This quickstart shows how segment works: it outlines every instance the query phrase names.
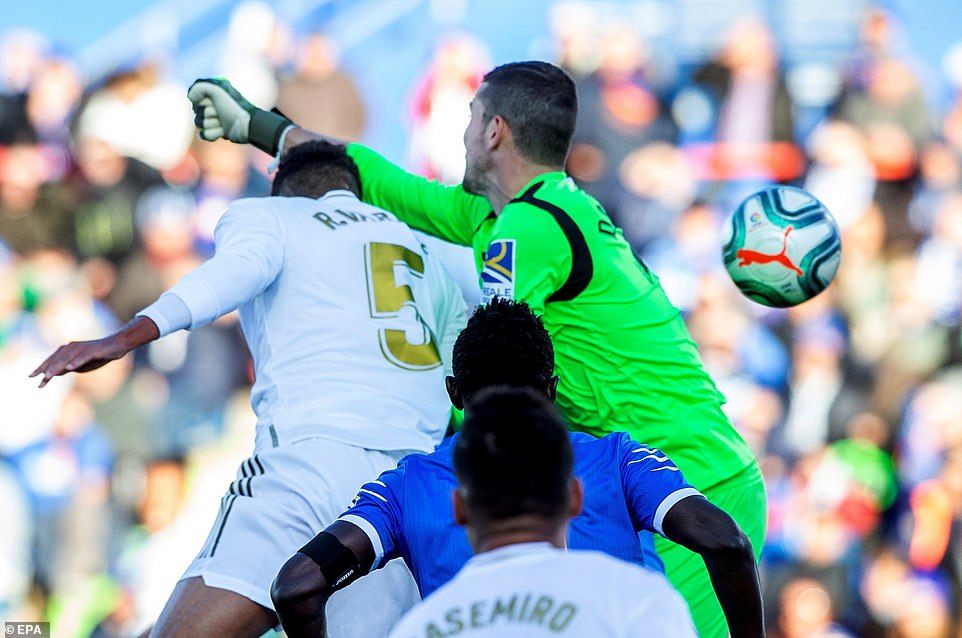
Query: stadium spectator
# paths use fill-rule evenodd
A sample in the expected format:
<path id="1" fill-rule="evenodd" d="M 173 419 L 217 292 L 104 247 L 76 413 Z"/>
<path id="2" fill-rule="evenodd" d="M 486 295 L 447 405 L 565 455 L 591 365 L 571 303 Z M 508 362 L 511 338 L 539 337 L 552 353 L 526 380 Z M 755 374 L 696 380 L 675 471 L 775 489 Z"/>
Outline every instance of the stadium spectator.
<path id="1" fill-rule="evenodd" d="M 692 203 L 696 193 L 697 183 L 693 170 L 681 150 L 668 143 L 652 143 L 634 150 L 625 157 L 618 168 L 618 182 L 609 196 L 615 200 L 612 210 L 613 219 L 622 227 L 628 240 L 638 253 L 644 251 L 649 242 L 666 236 L 672 225 L 677 222 L 680 214 Z"/>
<path id="2" fill-rule="evenodd" d="M 820 583 L 812 579 L 800 578 L 789 583 L 780 593 L 780 604 L 781 610 L 777 624 L 771 634 L 780 638 L 850 638 L 850 634 L 835 625 L 835 612 L 830 595 Z"/>
<path id="3" fill-rule="evenodd" d="M 13 471 L 4 457 L 0 456 L 0 500 L 4 505 L 5 514 L 4 519 L 5 524 L 0 529 L 0 613 L 4 618 L 19 617 L 24 613 L 30 586 L 32 570 L 31 551 L 32 522 L 29 505 Z"/>
<path id="4" fill-rule="evenodd" d="M 460 141 L 470 113 L 462 107 L 469 102 L 481 82 L 483 74 L 490 66 L 488 53 L 483 43 L 466 34 L 454 34 L 442 41 L 438 46 L 428 67 L 418 81 L 410 100 L 411 116 L 410 144 L 408 152 L 411 162 L 423 174 L 446 183 L 456 183 L 463 177 L 465 165 L 463 145 Z"/>
<path id="5" fill-rule="evenodd" d="M 200 263 L 193 251 L 192 225 L 195 213 L 194 199 L 190 194 L 161 186 L 149 190 L 138 200 L 134 220 L 138 235 L 137 248 L 120 266 L 117 283 L 110 296 L 110 305 L 116 316 L 123 322 L 129 321 L 135 313 L 150 303 L 161 293 Z"/>
<path id="6" fill-rule="evenodd" d="M 625 166 L 625 159 L 634 151 L 654 142 L 673 142 L 676 136 L 675 127 L 652 83 L 651 73 L 647 66 L 645 46 L 638 34 L 630 25 L 612 24 L 607 27 L 604 39 L 600 43 L 600 58 L 598 68 L 578 83 L 579 111 L 574 143 L 569 161 L 571 172 L 606 208 L 621 223 L 624 217 L 618 207 L 619 196 L 639 190 L 638 185 L 640 167 L 636 165 Z M 664 170 L 671 170 L 672 158 L 664 158 L 666 146 L 661 146 L 661 159 L 666 159 Z M 673 195 L 684 200 L 684 174 L 679 181 L 680 194 Z M 647 155 L 654 155 L 658 150 L 652 149 Z"/>
<path id="7" fill-rule="evenodd" d="M 163 183 L 156 170 L 137 160 L 123 156 L 110 142 L 84 127 L 84 122 L 75 143 L 75 158 L 79 170 L 77 178 L 72 185 L 77 190 L 80 201 L 74 211 L 75 243 L 78 254 L 84 258 L 103 257 L 118 265 L 135 247 L 134 213 L 140 196 L 149 188 Z"/>
<path id="8" fill-rule="evenodd" d="M 871 205 L 876 185 L 875 172 L 867 153 L 866 140 L 860 131 L 848 123 L 837 120 L 828 120 L 818 127 L 809 139 L 808 150 L 811 161 L 805 180 L 805 187 L 832 211 L 841 228 L 845 229 L 857 220 Z"/>
<path id="9" fill-rule="evenodd" d="M 733 25 L 725 36 L 724 43 L 716 58 L 698 69 L 693 76 L 694 83 L 708 95 L 713 104 L 713 140 L 717 145 L 710 150 L 708 175 L 720 179 L 771 179 L 786 180 L 798 177 L 800 170 L 800 159 L 794 144 L 795 136 L 792 106 L 779 60 L 777 48 L 769 27 L 758 18 L 744 18 Z"/>
<path id="10" fill-rule="evenodd" d="M 340 68 L 335 42 L 321 33 L 313 33 L 306 38 L 300 50 L 296 73 L 280 81 L 277 102 L 277 108 L 289 117 L 309 124 L 312 129 L 336 138 L 352 141 L 359 140 L 366 126 L 366 116 L 364 104 L 354 81 L 351 76 Z"/>
<path id="11" fill-rule="evenodd" d="M 191 118 L 180 109 L 182 98 L 180 87 L 166 80 L 159 65 L 149 60 L 114 73 L 105 80 L 103 86 L 88 96 L 79 115 L 78 128 L 83 136 L 104 141 L 121 155 L 138 160 L 158 170 L 166 170 L 174 167 L 185 154 L 191 139 Z M 152 126 L 145 128 L 140 124 L 146 121 L 153 122 Z"/>
<path id="12" fill-rule="evenodd" d="M 16 29 L 3 35 L 0 45 L 0 80 L 4 89 L 0 95 L 0 145 L 34 137 L 26 107 L 27 95 L 31 82 L 42 65 L 47 53 L 48 44 L 42 35 L 27 29 Z"/>
<path id="13" fill-rule="evenodd" d="M 5 244 L 17 253 L 23 256 L 44 248 L 72 248 L 74 240 L 71 210 L 72 198 L 70 190 L 60 183 L 44 183 L 53 171 L 48 157 L 40 146 L 26 141 L 0 148 L 0 236 Z"/>
<path id="14" fill-rule="evenodd" d="M 61 58 L 48 58 L 34 75 L 27 94 L 25 104 L 25 111 L 31 127 L 41 141 L 66 150 L 69 119 L 83 92 L 83 86 L 77 71 L 70 60 Z"/>
<path id="15" fill-rule="evenodd" d="M 66 596 L 80 588 L 85 581 L 105 571 L 107 564 L 107 517 L 109 483 L 114 455 L 109 440 L 93 420 L 93 412 L 88 400 L 81 392 L 74 390 L 64 398 L 50 435 L 18 451 L 11 459 L 21 476 L 32 502 L 35 525 L 34 550 L 36 578 L 48 595 Z"/>
<path id="16" fill-rule="evenodd" d="M 912 193 L 911 179 L 918 170 L 919 155 L 931 138 L 932 129 L 928 113 L 918 81 L 907 64 L 899 59 L 888 57 L 874 62 L 869 71 L 866 87 L 848 92 L 838 107 L 838 116 L 853 124 L 865 134 L 869 156 L 874 164 L 878 185 L 875 197 L 881 208 L 890 232 L 887 240 L 894 246 L 913 247 L 919 238 L 909 226 L 905 210 Z"/>

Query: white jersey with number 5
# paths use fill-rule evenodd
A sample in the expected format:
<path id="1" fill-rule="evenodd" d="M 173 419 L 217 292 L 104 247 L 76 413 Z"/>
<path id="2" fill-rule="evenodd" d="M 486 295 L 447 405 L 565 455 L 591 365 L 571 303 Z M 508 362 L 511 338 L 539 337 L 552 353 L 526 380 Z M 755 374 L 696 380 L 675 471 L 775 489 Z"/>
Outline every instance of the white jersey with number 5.
<path id="1" fill-rule="evenodd" d="M 461 293 L 438 261 L 429 255 L 410 229 L 391 214 L 359 201 L 351 192 L 338 190 L 319 198 L 274 197 L 236 200 L 222 217 L 215 232 L 216 255 L 167 292 L 179 298 L 190 311 L 191 329 L 238 308 L 242 328 L 253 357 L 256 379 L 250 398 L 260 426 L 269 429 L 275 445 L 316 436 L 374 450 L 431 450 L 443 436 L 450 410 L 443 379 L 454 340 L 464 324 L 466 309 Z"/>
<path id="2" fill-rule="evenodd" d="M 696 638 L 687 604 L 662 575 L 594 551 L 565 551 L 544 543 L 527 543 L 507 546 L 474 556 L 451 581 L 436 591 L 405 616 L 391 634 L 389 638 L 438 638 L 455 635 L 466 638 L 531 638 L 557 636 L 604 638 Z"/>

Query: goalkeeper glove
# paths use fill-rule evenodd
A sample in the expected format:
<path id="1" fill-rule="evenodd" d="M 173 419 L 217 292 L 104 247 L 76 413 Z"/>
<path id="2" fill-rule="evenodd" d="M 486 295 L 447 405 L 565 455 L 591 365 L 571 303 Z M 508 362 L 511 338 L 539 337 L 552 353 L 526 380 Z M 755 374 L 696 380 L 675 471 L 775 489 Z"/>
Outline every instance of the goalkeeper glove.
<path id="1" fill-rule="evenodd" d="M 202 140 L 213 141 L 222 137 L 236 143 L 249 143 L 268 154 L 277 155 L 279 141 L 284 131 L 294 123 L 279 113 L 263 110 L 253 105 L 236 90 L 225 78 L 197 79 L 188 90 L 188 97 L 192 103 L 195 116 L 195 124 Z"/>

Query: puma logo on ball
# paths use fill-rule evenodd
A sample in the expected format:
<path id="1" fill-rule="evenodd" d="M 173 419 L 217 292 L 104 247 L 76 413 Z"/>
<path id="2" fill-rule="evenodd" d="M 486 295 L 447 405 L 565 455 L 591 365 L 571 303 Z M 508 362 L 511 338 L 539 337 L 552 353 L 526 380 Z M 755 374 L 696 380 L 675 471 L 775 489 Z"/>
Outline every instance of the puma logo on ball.
<path id="1" fill-rule="evenodd" d="M 736 255 L 739 260 L 738 266 L 742 267 L 754 264 L 778 263 L 790 270 L 794 271 L 797 275 L 802 276 L 804 272 L 796 265 L 795 265 L 787 255 L 787 242 L 788 236 L 793 230 L 793 226 L 788 226 L 785 230 L 783 237 L 783 245 L 781 251 L 775 254 L 768 254 L 744 248 L 737 251 Z"/>

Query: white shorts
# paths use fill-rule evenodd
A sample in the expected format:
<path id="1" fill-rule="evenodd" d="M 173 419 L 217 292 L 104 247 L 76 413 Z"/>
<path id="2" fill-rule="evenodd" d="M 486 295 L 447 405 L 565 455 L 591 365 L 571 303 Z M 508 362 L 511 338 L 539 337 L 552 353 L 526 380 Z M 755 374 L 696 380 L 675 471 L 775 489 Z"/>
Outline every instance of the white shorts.
<path id="1" fill-rule="evenodd" d="M 253 456 L 241 463 L 237 475 L 222 500 L 219 514 L 201 551 L 181 578 L 201 577 L 207 586 L 229 590 L 273 610 L 270 594 L 271 584 L 284 563 L 304 545 L 348 508 L 361 485 L 375 479 L 381 472 L 393 468 L 406 453 L 368 450 L 327 439 L 311 438 L 275 447 L 258 445 Z M 419 600 L 416 584 L 402 561 L 392 561 L 391 569 L 378 570 L 334 595 L 328 606 L 329 635 L 335 638 L 353 635 L 370 637 L 386 635 L 404 613 Z M 371 614 L 371 600 L 377 600 L 378 614 Z"/>

